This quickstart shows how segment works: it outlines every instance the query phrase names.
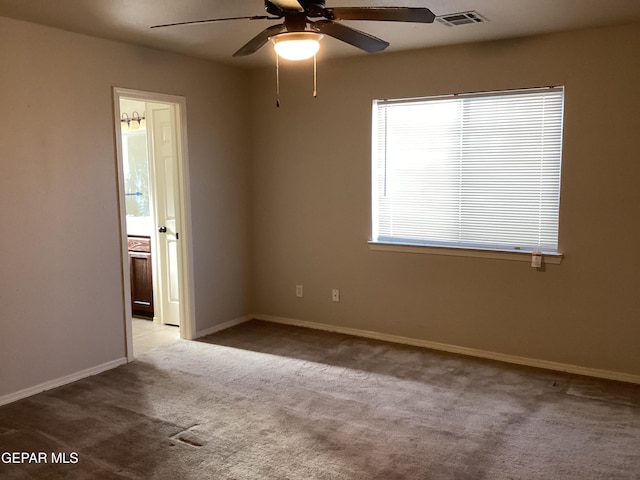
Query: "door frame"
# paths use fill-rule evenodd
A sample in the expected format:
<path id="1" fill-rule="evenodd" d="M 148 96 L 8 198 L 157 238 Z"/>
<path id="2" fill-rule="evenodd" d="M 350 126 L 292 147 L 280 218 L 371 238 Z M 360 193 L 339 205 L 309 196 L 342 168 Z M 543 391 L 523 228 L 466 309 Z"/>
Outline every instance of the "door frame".
<path id="1" fill-rule="evenodd" d="M 119 223 L 121 243 L 120 247 L 122 264 L 123 307 L 125 334 L 126 357 L 128 362 L 134 361 L 133 345 L 130 272 L 128 258 L 128 246 L 126 216 L 126 204 L 124 198 L 124 173 L 122 149 L 120 99 L 124 98 L 156 103 L 168 103 L 176 105 L 179 122 L 178 149 L 178 181 L 180 193 L 177 207 L 180 213 L 180 221 L 179 226 L 181 235 L 179 243 L 181 261 L 179 286 L 180 292 L 180 338 L 191 340 L 195 338 L 196 329 L 194 313 L 195 298 L 193 289 L 194 279 L 190 197 L 190 189 L 187 146 L 186 97 L 122 88 L 113 86 L 114 114 L 117 166 Z"/>

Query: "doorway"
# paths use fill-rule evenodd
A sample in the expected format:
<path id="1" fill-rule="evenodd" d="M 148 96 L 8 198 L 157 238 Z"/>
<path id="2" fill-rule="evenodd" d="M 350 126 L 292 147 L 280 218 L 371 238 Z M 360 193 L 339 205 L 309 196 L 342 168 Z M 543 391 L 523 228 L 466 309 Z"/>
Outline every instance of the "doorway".
<path id="1" fill-rule="evenodd" d="M 122 246 L 126 349 L 128 361 L 155 344 L 159 345 L 177 337 L 189 339 L 194 338 L 193 301 L 191 286 L 192 267 L 190 242 L 186 142 L 186 103 L 183 97 L 114 88 L 114 97 L 118 166 L 118 175 Z"/>

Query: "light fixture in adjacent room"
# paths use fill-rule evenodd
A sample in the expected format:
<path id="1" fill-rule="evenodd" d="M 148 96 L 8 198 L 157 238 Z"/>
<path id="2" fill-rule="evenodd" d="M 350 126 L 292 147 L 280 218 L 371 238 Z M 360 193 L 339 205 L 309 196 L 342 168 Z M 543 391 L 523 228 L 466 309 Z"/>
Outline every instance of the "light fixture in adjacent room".
<path id="1" fill-rule="evenodd" d="M 129 130 L 130 130 L 134 131 L 139 129 L 140 127 L 140 117 L 138 113 L 134 111 L 129 125 Z"/>
<path id="2" fill-rule="evenodd" d="M 319 33 L 306 31 L 300 32 L 290 32 L 282 33 L 269 38 L 274 44 L 275 52 L 282 58 L 295 61 L 308 59 L 315 56 L 319 50 L 320 46 L 319 40 L 324 36 Z"/>
<path id="3" fill-rule="evenodd" d="M 127 132 L 142 129 L 142 130 L 146 129 L 146 115 L 144 112 L 141 117 L 138 112 L 134 111 L 131 117 L 126 113 L 121 113 L 121 132 Z"/>
<path id="4" fill-rule="evenodd" d="M 129 131 L 130 120 L 128 114 L 126 113 L 122 113 L 121 118 L 121 132 L 125 132 Z"/>

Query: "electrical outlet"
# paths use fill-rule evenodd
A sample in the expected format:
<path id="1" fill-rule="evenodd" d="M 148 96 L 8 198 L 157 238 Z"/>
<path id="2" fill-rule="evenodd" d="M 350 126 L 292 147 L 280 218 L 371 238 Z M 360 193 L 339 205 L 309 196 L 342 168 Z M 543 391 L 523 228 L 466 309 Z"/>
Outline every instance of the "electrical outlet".
<path id="1" fill-rule="evenodd" d="M 340 300 L 340 294 L 338 289 L 332 289 L 332 301 L 335 302 L 339 302 Z"/>
<path id="2" fill-rule="evenodd" d="M 301 285 L 296 285 L 296 297 L 302 298 L 303 296 L 303 286 Z"/>

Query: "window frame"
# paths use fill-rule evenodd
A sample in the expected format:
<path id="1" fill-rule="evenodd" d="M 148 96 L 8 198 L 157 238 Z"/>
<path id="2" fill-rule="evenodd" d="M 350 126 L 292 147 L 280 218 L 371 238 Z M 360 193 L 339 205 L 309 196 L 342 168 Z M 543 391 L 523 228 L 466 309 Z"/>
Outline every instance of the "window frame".
<path id="1" fill-rule="evenodd" d="M 372 102 L 371 200 L 371 235 L 368 243 L 371 250 L 458 256 L 492 258 L 507 260 L 528 261 L 533 253 L 541 253 L 545 258 L 546 263 L 560 264 L 564 255 L 560 249 L 560 208 L 561 176 L 563 153 L 564 107 L 564 98 L 565 90 L 564 86 L 552 86 L 493 91 L 461 93 L 424 97 L 389 99 L 377 99 Z M 560 112 L 558 169 L 557 194 L 557 210 L 555 214 L 557 228 L 555 249 L 546 249 L 524 244 L 504 246 L 498 243 L 481 242 L 477 245 L 467 241 L 450 242 L 424 238 L 414 241 L 404 238 L 380 235 L 376 225 L 379 221 L 376 180 L 378 176 L 377 169 L 378 147 L 377 118 L 379 105 L 422 103 L 433 100 L 454 99 L 460 99 L 496 96 L 505 97 L 516 94 L 539 93 L 542 92 L 560 92 Z"/>

